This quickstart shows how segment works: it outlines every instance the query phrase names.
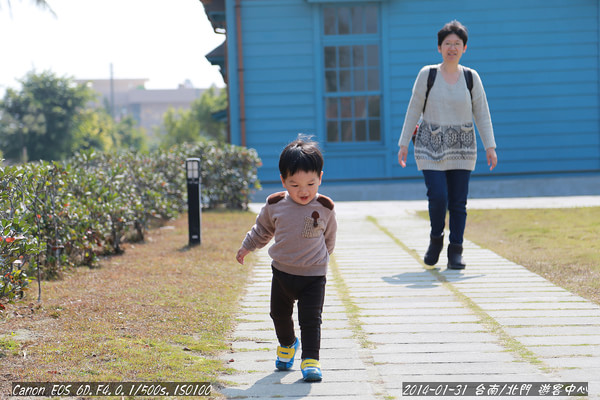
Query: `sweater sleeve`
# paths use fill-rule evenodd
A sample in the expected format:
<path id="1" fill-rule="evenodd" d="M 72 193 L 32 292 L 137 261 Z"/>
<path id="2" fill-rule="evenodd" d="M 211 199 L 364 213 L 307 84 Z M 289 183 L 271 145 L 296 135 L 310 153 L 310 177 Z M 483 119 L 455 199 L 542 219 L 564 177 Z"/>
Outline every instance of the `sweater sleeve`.
<path id="1" fill-rule="evenodd" d="M 425 100 L 425 96 L 427 88 L 427 82 L 430 66 L 426 66 L 421 69 L 414 83 L 410 100 L 407 110 L 401 135 L 398 144 L 400 146 L 409 146 L 412 135 L 422 113 Z"/>
<path id="2" fill-rule="evenodd" d="M 330 255 L 333 253 L 336 243 L 337 223 L 335 211 L 336 210 L 332 210 L 329 220 L 327 223 L 326 229 L 324 233 L 324 237 L 327 250 Z"/>
<path id="3" fill-rule="evenodd" d="M 483 86 L 481 79 L 477 72 L 475 70 L 471 70 L 473 75 L 473 87 L 472 98 L 473 114 L 474 120 L 481 137 L 485 149 L 491 148 L 495 148 L 496 146 L 489 108 L 486 95 Z"/>
<path id="4" fill-rule="evenodd" d="M 250 251 L 256 250 L 266 246 L 273 237 L 275 230 L 274 222 L 272 220 L 270 216 L 268 203 L 261 209 L 257 218 L 255 224 L 247 234 L 242 244 L 243 247 Z"/>

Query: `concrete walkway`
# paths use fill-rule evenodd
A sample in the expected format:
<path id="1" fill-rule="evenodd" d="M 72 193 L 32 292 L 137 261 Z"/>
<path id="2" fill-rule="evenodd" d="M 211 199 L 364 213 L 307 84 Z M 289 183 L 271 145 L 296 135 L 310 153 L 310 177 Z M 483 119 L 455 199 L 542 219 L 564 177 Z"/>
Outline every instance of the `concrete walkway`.
<path id="1" fill-rule="evenodd" d="M 470 242 L 465 242 L 467 269 L 461 272 L 446 270 L 445 250 L 436 269 L 426 270 L 420 261 L 428 243 L 428 222 L 415 216 L 415 210 L 426 208 L 426 202 L 336 202 L 339 229 L 337 244 L 330 268 L 323 318 L 321 363 L 323 368 L 323 382 L 310 384 L 303 382 L 298 361 L 290 371 L 280 372 L 273 367 L 277 343 L 268 310 L 271 270 L 266 248 L 257 252 L 258 262 L 243 300 L 231 352 L 224 355 L 236 373 L 222 378 L 231 383 L 221 392 L 229 398 L 275 399 L 392 399 L 402 397 L 402 382 L 468 383 L 512 382 L 527 383 L 552 382 L 589 382 L 589 399 L 600 399 L 600 306 L 559 288 L 524 268 Z M 587 206 L 600 204 L 600 197 L 469 200 L 469 208 Z M 262 204 L 254 204 L 253 209 L 258 210 Z"/>

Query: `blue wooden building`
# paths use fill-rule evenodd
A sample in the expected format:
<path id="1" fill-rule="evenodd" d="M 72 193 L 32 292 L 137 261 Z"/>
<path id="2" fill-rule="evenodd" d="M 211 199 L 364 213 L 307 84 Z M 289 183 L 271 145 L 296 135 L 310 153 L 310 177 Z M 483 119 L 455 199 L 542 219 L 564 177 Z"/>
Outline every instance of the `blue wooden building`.
<path id="1" fill-rule="evenodd" d="M 600 9 L 598 0 L 371 0 L 201 0 L 215 29 L 226 34 L 226 43 L 209 55 L 210 62 L 220 66 L 229 90 L 228 124 L 231 143 L 256 149 L 264 162 L 258 176 L 263 184 L 279 183 L 278 158 L 281 149 L 300 132 L 314 136 L 324 150 L 326 182 L 389 182 L 421 177 L 411 153 L 408 167 L 402 170 L 397 161 L 397 144 L 415 77 L 423 65 L 442 62 L 437 47 L 437 31 L 448 21 L 458 19 L 470 30 L 468 49 L 460 63 L 478 70 L 487 93 L 498 147 L 499 165 L 492 175 L 514 177 L 541 174 L 587 173 L 598 174 L 600 170 Z M 480 141 L 480 154 L 474 176 L 486 177 L 489 173 Z"/>

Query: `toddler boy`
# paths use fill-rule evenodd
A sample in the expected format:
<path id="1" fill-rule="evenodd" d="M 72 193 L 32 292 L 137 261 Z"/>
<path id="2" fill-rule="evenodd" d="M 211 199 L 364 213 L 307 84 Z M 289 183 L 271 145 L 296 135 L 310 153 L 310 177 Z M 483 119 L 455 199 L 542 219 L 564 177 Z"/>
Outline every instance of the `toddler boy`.
<path id="1" fill-rule="evenodd" d="M 272 276 L 270 311 L 279 343 L 277 350 L 276 367 L 280 370 L 287 370 L 292 367 L 299 342 L 295 334 L 292 316 L 294 304 L 298 300 L 298 318 L 301 332 L 302 354 L 301 370 L 305 381 L 320 381 L 322 377 L 319 355 L 321 334 L 321 317 L 324 301 L 326 278 L 329 256 L 334 251 L 337 227 L 333 200 L 318 193 L 322 178 L 323 157 L 316 143 L 302 139 L 298 139 L 285 147 L 280 156 L 279 167 L 283 187 L 287 190 L 270 195 L 258 216 L 255 224 L 247 234 L 235 258 L 242 264 L 245 256 L 256 249 L 264 247 L 274 237 L 274 244 L 268 249 L 272 260 Z"/>

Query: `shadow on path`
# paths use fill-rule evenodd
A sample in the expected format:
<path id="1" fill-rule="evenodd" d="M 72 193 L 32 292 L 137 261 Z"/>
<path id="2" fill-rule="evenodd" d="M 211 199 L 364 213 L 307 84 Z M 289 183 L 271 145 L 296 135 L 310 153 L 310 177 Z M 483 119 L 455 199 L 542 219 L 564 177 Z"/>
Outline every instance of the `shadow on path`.
<path id="1" fill-rule="evenodd" d="M 304 382 L 301 377 L 295 381 L 290 381 L 282 382 L 289 374 L 300 374 L 299 370 L 280 371 L 276 370 L 256 381 L 252 386 L 245 389 L 238 389 L 234 387 L 227 387 L 219 391 L 229 399 L 261 398 L 261 399 L 273 397 L 283 399 L 288 398 L 301 399 L 310 394 L 312 385 L 318 383 L 310 383 Z"/>
<path id="2" fill-rule="evenodd" d="M 435 275 L 434 273 L 426 270 L 419 272 L 408 272 L 390 276 L 385 276 L 380 279 L 391 285 L 402 285 L 408 288 L 415 289 L 426 289 L 439 287 L 442 283 Z M 459 273 L 459 275 L 456 274 L 456 271 L 452 271 L 446 276 L 446 270 L 440 273 L 438 269 L 433 269 L 448 282 L 455 282 L 464 281 L 485 276 L 484 274 L 464 276 Z"/>

